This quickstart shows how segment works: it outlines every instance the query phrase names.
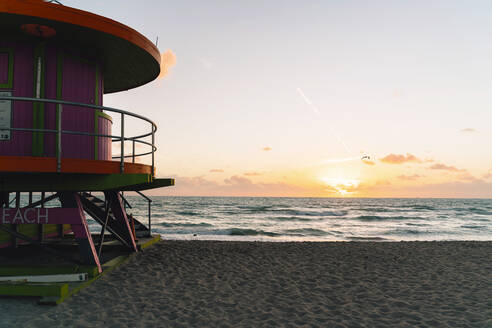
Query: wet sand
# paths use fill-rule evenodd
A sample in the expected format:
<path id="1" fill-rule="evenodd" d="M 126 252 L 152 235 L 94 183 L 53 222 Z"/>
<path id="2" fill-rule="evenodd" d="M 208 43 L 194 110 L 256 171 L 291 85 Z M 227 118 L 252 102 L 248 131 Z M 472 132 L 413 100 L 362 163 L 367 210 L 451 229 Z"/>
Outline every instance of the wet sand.
<path id="1" fill-rule="evenodd" d="M 415 242 L 377 243 L 373 242 L 295 243 L 188 241 L 164 241 L 135 256 L 131 261 L 106 275 L 58 307 L 35 306 L 35 300 L 0 299 L 0 327 L 93 327 L 97 326 L 116 327 L 492 327 L 492 242 Z"/>

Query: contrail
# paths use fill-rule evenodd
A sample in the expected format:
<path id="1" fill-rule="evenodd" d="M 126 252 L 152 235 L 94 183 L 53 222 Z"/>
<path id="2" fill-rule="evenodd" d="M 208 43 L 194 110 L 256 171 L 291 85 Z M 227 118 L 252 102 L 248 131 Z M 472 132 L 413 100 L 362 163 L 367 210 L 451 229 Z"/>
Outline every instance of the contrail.
<path id="1" fill-rule="evenodd" d="M 297 88 L 298 93 L 299 93 L 304 100 L 313 110 L 316 114 L 320 114 L 319 110 L 310 100 L 304 93 L 301 89 L 302 88 Z"/>
<path id="2" fill-rule="evenodd" d="M 304 93 L 301 88 L 297 87 L 297 91 L 308 105 L 310 106 L 315 113 L 319 115 L 320 113 L 319 109 L 315 106 L 312 102 Z M 342 145 L 349 155 L 353 155 L 352 151 L 349 148 L 341 138 L 341 137 L 334 133 L 330 126 L 328 124 L 327 127 L 332 136 L 336 138 L 341 145 Z"/>
<path id="3" fill-rule="evenodd" d="M 308 105 L 312 105 L 312 102 L 311 102 L 300 88 L 297 88 L 297 90 L 298 92 Z"/>

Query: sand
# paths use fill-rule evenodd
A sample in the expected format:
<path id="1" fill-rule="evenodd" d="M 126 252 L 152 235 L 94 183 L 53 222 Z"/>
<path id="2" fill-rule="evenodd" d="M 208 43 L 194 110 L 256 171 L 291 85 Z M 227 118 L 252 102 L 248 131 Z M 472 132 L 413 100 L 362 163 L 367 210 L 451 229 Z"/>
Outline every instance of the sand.
<path id="1" fill-rule="evenodd" d="M 413 242 L 379 243 L 368 242 L 308 243 L 220 242 L 210 241 L 164 241 L 135 256 L 131 261 L 108 274 L 64 303 L 55 307 L 37 306 L 33 301 L 6 299 L 0 300 L 0 327 L 266 327 L 492 327 L 492 242 Z"/>

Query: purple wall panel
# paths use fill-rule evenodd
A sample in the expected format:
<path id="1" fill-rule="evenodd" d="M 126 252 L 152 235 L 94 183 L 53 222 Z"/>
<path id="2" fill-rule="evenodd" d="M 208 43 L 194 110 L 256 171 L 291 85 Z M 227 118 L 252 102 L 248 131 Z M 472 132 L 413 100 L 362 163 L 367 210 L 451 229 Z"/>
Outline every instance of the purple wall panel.
<path id="1" fill-rule="evenodd" d="M 98 155 L 98 159 L 103 160 L 111 160 L 111 138 L 106 138 L 100 137 L 98 141 L 99 146 Z M 102 134 L 110 135 L 111 133 L 111 121 L 103 117 L 99 117 L 98 119 L 98 123 L 99 133 Z"/>
<path id="2" fill-rule="evenodd" d="M 96 67 L 79 59 L 63 55 L 62 100 L 95 104 L 96 71 Z M 94 133 L 95 129 L 95 118 L 94 109 L 71 106 L 63 106 L 62 117 L 62 130 L 89 132 Z M 62 138 L 62 157 L 71 158 L 75 158 L 94 159 L 94 137 L 70 135 L 64 134 Z"/>
<path id="3" fill-rule="evenodd" d="M 6 53 L 0 53 L 0 84 L 6 84 L 8 81 L 8 54 Z"/>
<path id="4" fill-rule="evenodd" d="M 14 74 L 13 89 L 4 89 L 2 90 L 13 91 L 13 96 L 24 97 L 31 97 L 33 94 L 33 47 L 29 44 L 18 42 L 0 42 L 0 48 L 13 48 L 14 54 Z M 9 155 L 32 156 L 32 136 L 30 132 L 15 131 L 11 132 L 11 141 L 0 141 L 0 155 Z M 33 117 L 32 114 L 32 104 L 28 102 L 22 102 L 18 101 L 13 103 L 12 122 L 12 127 L 17 128 L 32 128 Z"/>
<path id="5" fill-rule="evenodd" d="M 50 99 L 58 99 L 57 89 L 59 85 L 58 76 L 58 57 L 62 59 L 61 99 L 71 101 L 102 105 L 103 101 L 103 78 L 102 73 L 97 74 L 97 61 L 89 61 L 72 55 L 52 44 L 47 44 L 45 48 L 45 90 L 44 97 Z M 13 96 L 34 97 L 34 44 L 20 41 L 0 41 L 0 48 L 8 48 L 13 50 L 14 56 L 14 74 L 13 89 L 0 89 L 13 92 Z M 95 116 L 94 109 L 72 106 L 63 106 L 62 121 L 62 129 L 66 130 L 95 133 Z M 94 136 L 77 136 L 65 134 L 62 137 L 62 157 L 75 158 L 94 159 L 95 151 Z M 0 155 L 32 156 L 32 132 L 12 132 L 10 141 L 0 141 Z M 33 128 L 33 103 L 17 101 L 13 103 L 12 127 L 21 128 Z M 44 104 L 44 129 L 56 130 L 56 104 Z M 43 156 L 52 157 L 56 156 L 56 135 L 52 133 L 44 133 L 44 151 Z M 98 159 L 111 159 L 111 138 L 99 138 L 98 143 L 100 148 L 98 152 Z M 0 83 L 7 83 L 8 54 L 0 54 Z M 98 133 L 110 134 L 111 128 L 111 122 L 104 118 L 98 117 Z M 97 86 L 99 93 L 94 92 Z"/>
<path id="6" fill-rule="evenodd" d="M 45 98 L 52 99 L 57 99 L 57 49 L 53 46 L 47 46 L 45 52 L 45 66 L 46 73 L 45 88 Z M 45 128 L 55 130 L 56 128 L 56 104 L 45 104 Z M 45 156 L 50 157 L 56 157 L 56 135 L 52 133 L 46 133 L 45 135 L 44 148 Z"/>

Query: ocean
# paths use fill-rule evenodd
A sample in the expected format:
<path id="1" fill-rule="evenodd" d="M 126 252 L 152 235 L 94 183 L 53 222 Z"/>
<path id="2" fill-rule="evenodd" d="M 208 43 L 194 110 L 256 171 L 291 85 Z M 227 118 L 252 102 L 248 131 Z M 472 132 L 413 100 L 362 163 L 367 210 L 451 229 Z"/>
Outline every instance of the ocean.
<path id="1" fill-rule="evenodd" d="M 397 241 L 470 240 L 492 240 L 492 199 L 374 199 L 340 198 L 267 198 L 245 197 L 165 197 L 152 197 L 152 231 L 167 239 L 230 240 L 253 241 Z M 125 196 L 133 207 L 127 211 L 147 225 L 147 202 L 139 196 Z M 90 222 L 91 230 L 99 231 L 100 227 L 94 222 Z"/>

